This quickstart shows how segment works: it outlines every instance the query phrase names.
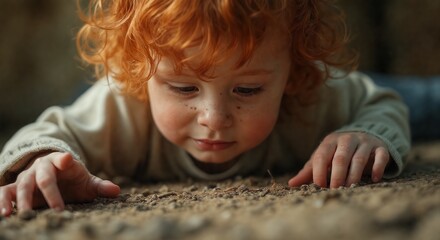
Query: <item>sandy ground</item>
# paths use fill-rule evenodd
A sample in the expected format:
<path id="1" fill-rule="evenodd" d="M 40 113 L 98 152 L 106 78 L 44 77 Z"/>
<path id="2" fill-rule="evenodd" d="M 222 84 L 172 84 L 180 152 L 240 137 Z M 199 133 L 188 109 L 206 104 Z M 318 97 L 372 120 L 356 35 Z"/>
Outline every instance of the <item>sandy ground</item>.
<path id="1" fill-rule="evenodd" d="M 366 181 L 352 187 L 333 190 L 322 189 L 312 184 L 290 189 L 286 184 L 288 176 L 272 178 L 239 178 L 222 182 L 192 182 L 151 185 L 141 185 L 129 182 L 123 179 L 118 180 L 123 187 L 123 192 L 117 199 L 98 199 L 92 203 L 67 205 L 67 209 L 60 213 L 45 209 L 0 219 L 0 239 L 244 239 L 418 239 L 440 239 L 440 142 L 433 142 L 416 146 L 411 153 L 411 162 L 401 177 L 375 184 Z"/>

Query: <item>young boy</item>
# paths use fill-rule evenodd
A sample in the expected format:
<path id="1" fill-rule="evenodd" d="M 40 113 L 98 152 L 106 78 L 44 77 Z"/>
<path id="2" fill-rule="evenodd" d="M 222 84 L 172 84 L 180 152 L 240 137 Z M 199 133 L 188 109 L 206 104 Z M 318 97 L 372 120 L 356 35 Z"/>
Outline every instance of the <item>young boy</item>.
<path id="1" fill-rule="evenodd" d="M 92 175 L 102 171 L 111 177 L 121 175 L 144 181 L 161 181 L 191 178 L 202 180 L 219 180 L 239 175 L 264 174 L 269 169 L 273 172 L 292 172 L 303 168 L 288 183 L 291 187 L 313 182 L 323 187 L 337 188 L 359 182 L 363 174 L 370 174 L 374 183 L 384 177 L 395 177 L 403 170 L 405 154 L 409 151 L 409 133 L 406 108 L 394 93 L 377 87 L 364 75 L 354 72 L 346 75 L 335 69 L 350 66 L 350 59 L 336 58 L 343 49 L 345 40 L 339 29 L 343 24 L 338 11 L 327 1 L 256 0 L 252 1 L 221 0 L 163 1 L 93 0 L 90 5 L 91 15 L 84 18 L 86 23 L 78 35 L 79 50 L 84 60 L 96 65 L 100 75 L 106 76 L 92 87 L 72 105 L 65 108 L 53 107 L 45 111 L 36 122 L 20 130 L 6 145 L 0 157 L 0 210 L 2 215 L 10 215 L 15 201 L 19 212 L 46 204 L 53 209 L 64 209 L 64 202 L 88 201 L 98 197 L 114 197 L 119 194 L 120 188 L 108 180 L 102 180 Z"/>

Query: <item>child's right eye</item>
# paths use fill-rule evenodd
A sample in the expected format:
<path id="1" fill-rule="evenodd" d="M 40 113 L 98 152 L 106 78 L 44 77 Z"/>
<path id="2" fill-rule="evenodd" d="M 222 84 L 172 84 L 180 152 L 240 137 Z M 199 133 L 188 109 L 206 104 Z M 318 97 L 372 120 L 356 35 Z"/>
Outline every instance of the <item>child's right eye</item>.
<path id="1" fill-rule="evenodd" d="M 194 86 L 177 86 L 169 85 L 169 89 L 179 94 L 186 95 L 192 94 L 196 92 L 198 92 L 198 88 Z"/>

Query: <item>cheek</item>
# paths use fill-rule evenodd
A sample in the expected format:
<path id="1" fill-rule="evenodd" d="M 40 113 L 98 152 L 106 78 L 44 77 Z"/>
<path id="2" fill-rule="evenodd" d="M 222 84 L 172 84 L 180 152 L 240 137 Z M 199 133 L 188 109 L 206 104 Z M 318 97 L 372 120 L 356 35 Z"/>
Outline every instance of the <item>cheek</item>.
<path id="1" fill-rule="evenodd" d="M 281 83 L 279 88 L 274 88 L 272 92 L 268 92 L 264 97 L 260 98 L 258 102 L 251 108 L 247 109 L 244 106 L 242 113 L 241 124 L 240 124 L 243 129 L 242 133 L 244 140 L 248 141 L 250 147 L 255 146 L 259 144 L 266 139 L 273 130 L 277 121 L 279 113 L 284 89 Z"/>
<path id="2" fill-rule="evenodd" d="M 174 143 L 178 143 L 181 135 L 181 131 L 185 129 L 184 127 L 187 123 L 187 111 L 185 111 L 186 107 L 178 103 L 174 104 L 165 102 L 158 103 L 152 104 L 152 113 L 153 119 L 160 132 L 170 141 Z"/>
<path id="3" fill-rule="evenodd" d="M 263 115 L 261 112 L 247 115 L 246 117 L 239 120 L 241 124 L 241 134 L 245 141 L 249 143 L 250 146 L 255 146 L 262 142 L 272 131 L 276 123 L 278 114 L 278 110 L 274 110 L 270 111 L 265 111 Z"/>

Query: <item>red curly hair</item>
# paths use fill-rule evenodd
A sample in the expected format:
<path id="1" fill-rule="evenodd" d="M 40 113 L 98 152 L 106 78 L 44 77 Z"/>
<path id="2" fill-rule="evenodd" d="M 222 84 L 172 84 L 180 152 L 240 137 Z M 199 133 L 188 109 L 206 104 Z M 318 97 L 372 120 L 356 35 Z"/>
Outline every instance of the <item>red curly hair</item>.
<path id="1" fill-rule="evenodd" d="M 86 11 L 80 10 L 80 15 L 85 24 L 77 34 L 77 45 L 80 55 L 87 63 L 95 65 L 98 77 L 109 74 L 122 83 L 128 93 L 143 99 L 147 99 L 146 82 L 155 74 L 158 64 L 162 57 L 170 58 L 175 64 L 174 69 L 178 72 L 188 67 L 201 77 L 206 77 L 209 69 L 225 60 L 239 51 L 241 55 L 237 63 L 237 68 L 245 64 L 260 43 L 267 28 L 274 24 L 280 26 L 290 37 L 291 72 L 289 85 L 297 100 L 306 103 L 311 97 L 311 92 L 323 83 L 330 75 L 329 68 L 333 67 L 354 69 L 355 55 L 343 55 L 347 41 L 343 14 L 329 0 L 171 0 L 91 0 Z M 200 47 L 200 55 L 187 57 L 182 53 L 186 48 L 194 46 Z M 188 65 L 191 58 L 197 58 L 200 63 L 196 66 Z"/>

